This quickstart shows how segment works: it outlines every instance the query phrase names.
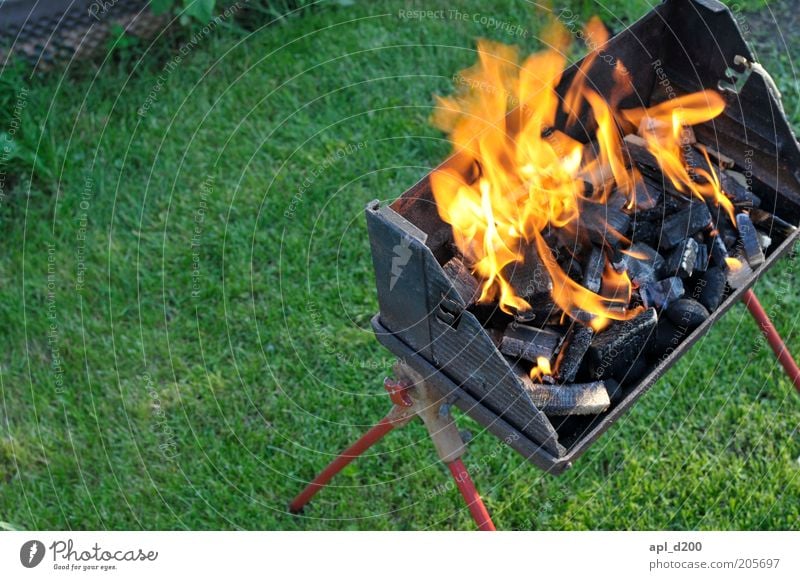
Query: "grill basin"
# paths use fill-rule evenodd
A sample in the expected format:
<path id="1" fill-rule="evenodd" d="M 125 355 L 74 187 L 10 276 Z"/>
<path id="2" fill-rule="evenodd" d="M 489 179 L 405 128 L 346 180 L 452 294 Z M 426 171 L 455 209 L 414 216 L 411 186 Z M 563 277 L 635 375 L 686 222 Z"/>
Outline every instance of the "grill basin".
<path id="1" fill-rule="evenodd" d="M 687 336 L 679 346 L 664 355 L 623 399 L 606 412 L 591 417 L 549 418 L 533 403 L 526 384 L 496 347 L 495 343 L 462 299 L 441 267 L 452 257 L 450 226 L 439 219 L 428 175 L 388 206 L 374 201 L 365 208 L 381 312 L 372 320 L 377 340 L 451 398 L 459 408 L 542 469 L 558 474 L 568 467 L 712 326 L 777 259 L 791 250 L 799 231 L 783 236 L 775 233 L 764 264 L 739 286 L 706 321 Z M 619 107 L 651 106 L 668 97 L 709 89 L 719 90 L 727 102 L 724 113 L 709 123 L 695 127 L 696 138 L 734 160 L 737 166 L 752 176 L 752 191 L 762 199 L 761 208 L 795 226 L 800 222 L 800 149 L 787 121 L 774 83 L 760 67 L 746 65 L 755 61 L 729 9 L 715 0 L 667 0 L 626 30 L 610 40 L 602 52 L 625 63 L 633 91 Z M 589 72 L 589 85 L 608 99 L 614 81 L 603 64 L 609 59 L 599 59 Z M 558 89 L 563 95 L 580 63 L 566 70 Z M 588 137 L 571 132 L 571 136 L 585 142 Z M 586 119 L 574 127 L 586 127 Z"/>

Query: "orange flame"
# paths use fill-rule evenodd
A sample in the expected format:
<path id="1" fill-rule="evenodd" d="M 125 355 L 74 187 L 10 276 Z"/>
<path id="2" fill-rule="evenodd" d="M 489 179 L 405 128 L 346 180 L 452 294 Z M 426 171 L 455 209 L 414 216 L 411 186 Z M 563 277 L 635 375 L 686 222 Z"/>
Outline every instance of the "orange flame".
<path id="1" fill-rule="evenodd" d="M 707 122 L 721 114 L 725 107 L 724 99 L 716 92 L 708 90 L 676 98 L 647 109 L 637 109 L 622 111 L 623 116 L 636 127 L 643 127 L 643 135 L 647 148 L 657 160 L 662 171 L 678 191 L 687 192 L 703 200 L 708 199 L 714 201 L 724 209 L 735 226 L 734 206 L 722 191 L 718 177 L 705 150 L 700 149 L 711 171 L 701 168 L 689 169 L 685 161 L 684 147 L 691 147 L 683 144 L 683 131 L 685 126 Z"/>
<path id="2" fill-rule="evenodd" d="M 709 91 L 647 109 L 620 112 L 615 108 L 624 93 L 623 65 L 617 60 L 612 73 L 617 82 L 610 102 L 586 86 L 587 75 L 608 35 L 598 19 L 591 20 L 584 36 L 592 39 L 590 56 L 583 62 L 562 103 L 556 91 L 565 65 L 565 30 L 557 23 L 549 33 L 559 47 L 532 55 L 521 63 L 516 48 L 484 40 L 478 42 L 478 64 L 461 73 L 462 87 L 455 96 L 439 98 L 434 124 L 447 133 L 455 151 L 448 163 L 431 174 L 431 184 L 440 217 L 452 227 L 456 245 L 483 283 L 480 302 L 497 301 L 502 311 L 509 313 L 531 309 L 527 301 L 516 294 L 502 270 L 511 263 L 523 262 L 524 248 L 533 244 L 553 283 L 552 299 L 566 315 L 600 330 L 611 320 L 627 320 L 640 312 L 642 307 L 628 308 L 633 288 L 627 274 L 616 273 L 607 262 L 600 293 L 591 292 L 569 277 L 557 262 L 542 232 L 550 226 L 577 232 L 581 205 L 588 203 L 604 203 L 613 188 L 628 195 L 628 207 L 634 207 L 634 187 L 641 178 L 637 170 L 628 168 L 619 126 L 623 119 L 638 125 L 644 117 L 670 121 L 669 130 L 654 132 L 647 145 L 657 149 L 670 178 L 699 195 L 721 195 L 717 180 L 710 177 L 705 184 L 693 182 L 683 165 L 677 129 L 715 117 L 722 109 L 722 99 Z M 554 127 L 560 108 L 571 119 L 585 108 L 594 118 L 596 149 L 592 150 Z M 700 100 L 713 105 L 702 108 L 695 106 Z"/>
<path id="3" fill-rule="evenodd" d="M 737 272 L 743 268 L 743 265 L 741 261 L 735 258 L 731 257 L 726 257 L 725 260 L 727 266 L 729 270 L 733 272 Z"/>
<path id="4" fill-rule="evenodd" d="M 545 357 L 539 356 L 541 357 L 537 357 L 537 363 L 531 368 L 530 375 L 531 379 L 536 380 L 541 378 L 544 376 L 553 374 L 552 372 L 549 360 Z"/>

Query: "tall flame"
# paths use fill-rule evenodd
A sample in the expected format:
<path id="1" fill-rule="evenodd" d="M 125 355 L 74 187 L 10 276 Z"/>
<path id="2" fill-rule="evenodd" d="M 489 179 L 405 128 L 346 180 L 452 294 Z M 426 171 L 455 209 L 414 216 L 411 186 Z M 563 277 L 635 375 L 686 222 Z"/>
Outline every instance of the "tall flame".
<path id="1" fill-rule="evenodd" d="M 633 208 L 635 187 L 641 177 L 635 169 L 629 169 L 620 128 L 628 123 L 638 126 L 644 118 L 652 118 L 655 126 L 669 128 L 648 133 L 646 142 L 677 189 L 731 204 L 720 191 L 717 176 L 708 176 L 704 183 L 695 182 L 683 162 L 679 137 L 684 125 L 707 121 L 720 113 L 724 105 L 717 94 L 707 91 L 648 109 L 618 111 L 617 104 L 627 92 L 624 67 L 618 60 L 611 72 L 617 84 L 608 101 L 588 86 L 587 75 L 608 35 L 598 19 L 591 20 L 584 36 L 592 39 L 591 53 L 579 69 L 562 102 L 556 90 L 564 69 L 568 34 L 557 23 L 548 33 L 556 48 L 531 55 L 521 63 L 516 48 L 484 40 L 478 42 L 478 64 L 461 72 L 462 88 L 452 97 L 439 97 L 433 123 L 448 134 L 455 152 L 448 163 L 431 174 L 431 185 L 441 218 L 452 226 L 456 245 L 483 283 L 480 302 L 496 301 L 504 312 L 527 311 L 531 305 L 516 293 L 503 272 L 507 265 L 523 261 L 524 248 L 533 244 L 553 283 L 552 299 L 565 314 L 601 330 L 610 320 L 626 320 L 639 313 L 640 308 L 628 308 L 632 286 L 627 274 L 615 272 L 607 262 L 600 293 L 591 292 L 569 277 L 557 262 L 543 232 L 554 227 L 576 233 L 582 205 L 606 203 L 608 194 L 615 189 L 628 196 L 628 206 Z M 572 124 L 585 107 L 594 119 L 596 148 L 590 148 L 554 128 L 560 110 Z"/>
<path id="2" fill-rule="evenodd" d="M 713 91 L 707 90 L 676 98 L 648 109 L 627 110 L 622 112 L 624 118 L 637 127 L 644 126 L 643 135 L 649 151 L 654 155 L 662 171 L 678 191 L 691 194 L 701 199 L 708 199 L 717 203 L 726 211 L 731 221 L 735 224 L 734 209 L 732 203 L 722 192 L 719 179 L 705 150 L 701 150 L 707 164 L 713 170 L 709 172 L 702 168 L 687 168 L 684 152 L 684 148 L 689 146 L 683 143 L 682 135 L 685 125 L 693 125 L 709 121 L 723 112 L 725 104 L 721 96 Z"/>

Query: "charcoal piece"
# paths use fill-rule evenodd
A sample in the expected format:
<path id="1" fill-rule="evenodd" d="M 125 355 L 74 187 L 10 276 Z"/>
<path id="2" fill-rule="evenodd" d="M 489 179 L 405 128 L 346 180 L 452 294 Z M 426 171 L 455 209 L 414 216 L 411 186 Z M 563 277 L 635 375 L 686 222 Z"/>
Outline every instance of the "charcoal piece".
<path id="1" fill-rule="evenodd" d="M 619 272 L 625 271 L 636 286 L 640 286 L 653 282 L 662 277 L 664 272 L 665 260 L 658 252 L 646 244 L 640 242 L 631 244 L 630 248 L 617 250 L 617 257 L 612 265 Z"/>
<path id="2" fill-rule="evenodd" d="M 555 365 L 555 377 L 559 382 L 566 383 L 570 383 L 574 381 L 584 357 L 591 343 L 594 333 L 590 327 L 575 323 L 570 334 L 565 340 L 566 346 L 562 346 Z"/>
<path id="3" fill-rule="evenodd" d="M 606 206 L 612 209 L 617 210 L 623 211 L 629 204 L 629 200 L 627 196 L 617 189 L 615 189 L 608 197 L 605 203 Z"/>
<path id="4" fill-rule="evenodd" d="M 709 257 L 708 248 L 704 241 L 698 241 L 697 251 L 697 255 L 695 263 L 695 272 L 705 272 L 708 267 Z"/>
<path id="5" fill-rule="evenodd" d="M 535 297 L 529 301 L 531 308 L 523 312 L 517 312 L 515 316 L 515 321 L 522 324 L 541 328 L 549 324 L 558 324 L 561 318 L 562 311 L 549 296 Z"/>
<path id="6" fill-rule="evenodd" d="M 725 173 L 720 176 L 720 185 L 725 194 L 737 210 L 750 209 L 761 205 L 761 200 L 754 195 L 746 185 L 742 185 L 738 180 Z"/>
<path id="7" fill-rule="evenodd" d="M 726 246 L 722 239 L 719 235 L 715 235 L 710 238 L 709 254 L 710 252 L 710 263 L 721 268 L 726 267 L 726 260 L 729 256 Z"/>
<path id="8" fill-rule="evenodd" d="M 709 311 L 701 304 L 697 301 L 689 298 L 681 298 L 669 306 L 665 312 L 669 320 L 680 329 L 684 329 L 693 330 L 705 321 L 710 315 Z"/>
<path id="9" fill-rule="evenodd" d="M 736 214 L 737 227 L 744 252 L 746 258 L 751 267 L 756 268 L 764 263 L 765 257 L 760 245 L 757 232 L 749 216 L 744 213 Z"/>
<path id="10" fill-rule="evenodd" d="M 581 208 L 580 217 L 580 227 L 587 232 L 590 240 L 596 245 L 602 246 L 605 242 L 614 248 L 618 244 L 627 233 L 630 225 L 630 216 L 621 211 L 610 208 L 602 204 L 590 203 L 584 203 Z"/>
<path id="11" fill-rule="evenodd" d="M 625 391 L 620 383 L 613 379 L 609 378 L 608 379 L 604 379 L 604 381 L 606 388 L 611 404 L 617 404 L 624 399 Z"/>
<path id="12" fill-rule="evenodd" d="M 556 260 L 563 260 L 567 259 L 574 254 L 582 254 L 584 249 L 580 233 L 576 229 L 570 228 L 560 228 L 551 233 L 548 239 L 548 246 L 554 249 L 552 253 Z"/>
<path id="13" fill-rule="evenodd" d="M 642 210 L 636 213 L 637 218 L 646 221 L 655 221 L 660 225 L 665 218 L 687 207 L 692 199 L 677 191 L 669 180 L 665 178 L 656 180 L 645 176 L 643 180 L 653 187 L 663 190 L 666 194 L 662 196 L 658 204 L 653 208 L 649 210 Z"/>
<path id="14" fill-rule="evenodd" d="M 458 257 L 454 257 L 447 262 L 443 267 L 444 272 L 452 283 L 456 291 L 467 306 L 476 302 L 480 296 L 480 282 L 471 273 L 462 260 Z"/>
<path id="15" fill-rule="evenodd" d="M 677 277 L 671 277 L 666 279 L 648 284 L 640 288 L 640 295 L 645 307 L 654 307 L 660 309 L 665 308 L 682 297 L 685 292 L 683 281 Z"/>
<path id="16" fill-rule="evenodd" d="M 649 263 L 660 276 L 664 271 L 665 261 L 659 252 L 649 245 L 641 242 L 633 242 L 628 249 L 628 257 L 633 257 L 629 254 L 635 254 L 639 260 L 643 260 Z"/>
<path id="17" fill-rule="evenodd" d="M 657 207 L 662 198 L 663 192 L 662 188 L 657 187 L 651 182 L 645 179 L 641 179 L 636 182 L 633 194 L 633 204 L 626 204 L 625 208 L 620 208 L 629 213 L 636 211 L 647 211 Z"/>
<path id="18" fill-rule="evenodd" d="M 583 286 L 592 292 L 597 293 L 600 289 L 605 263 L 605 256 L 601 249 L 592 246 L 587 262 L 584 268 Z"/>
<path id="19" fill-rule="evenodd" d="M 742 259 L 732 258 L 727 261 L 726 264 L 725 272 L 728 284 L 731 288 L 736 289 L 743 287 L 752 279 L 754 273 L 748 262 Z"/>
<path id="20" fill-rule="evenodd" d="M 716 160 L 717 164 L 721 167 L 725 169 L 729 169 L 733 167 L 735 163 L 733 159 L 728 156 L 723 154 L 715 149 L 704 145 L 697 145 L 698 148 L 704 149 L 709 155 L 712 159 Z"/>
<path id="21" fill-rule="evenodd" d="M 640 214 L 636 213 L 631 226 L 630 240 L 634 242 L 644 243 L 652 247 L 657 246 L 661 228 L 659 223 L 655 221 L 647 221 L 640 218 Z"/>
<path id="22" fill-rule="evenodd" d="M 783 238 L 790 236 L 795 231 L 796 227 L 780 218 L 766 211 L 757 208 L 750 211 L 750 217 L 755 226 L 769 235 L 772 236 L 776 234 Z"/>
<path id="23" fill-rule="evenodd" d="M 712 222 L 711 215 L 705 203 L 697 201 L 692 201 L 686 208 L 679 211 L 665 220 L 664 223 L 660 242 L 660 246 L 662 250 L 670 249 L 676 246 L 683 240 L 701 230 L 709 226 Z"/>
<path id="24" fill-rule="evenodd" d="M 562 269 L 570 278 L 579 283 L 583 280 L 583 271 L 581 266 L 577 259 L 571 256 L 570 256 L 558 263 Z"/>
<path id="25" fill-rule="evenodd" d="M 699 244 L 692 238 L 686 238 L 672 251 L 667 260 L 665 270 L 668 275 L 687 278 L 693 275 L 699 251 Z"/>
<path id="26" fill-rule="evenodd" d="M 740 173 L 732 171 L 723 171 L 720 175 L 720 184 L 723 191 L 737 208 L 751 208 L 760 206 L 760 199 L 755 196 L 752 192 L 745 176 Z"/>
<path id="27" fill-rule="evenodd" d="M 625 272 L 636 287 L 641 286 L 655 281 L 657 278 L 654 268 L 647 261 L 639 260 L 631 256 L 624 256 L 619 261 L 612 264 L 615 270 L 620 273 Z"/>
<path id="28" fill-rule="evenodd" d="M 600 414 L 610 407 L 610 400 L 604 382 L 599 381 L 589 383 L 562 385 L 554 385 L 534 383 L 527 386 L 533 403 L 546 414 L 555 416 Z"/>
<path id="29" fill-rule="evenodd" d="M 538 328 L 515 323 L 508 326 L 501 342 L 500 351 L 507 356 L 525 360 L 536 363 L 539 357 L 543 357 L 552 362 L 562 339 L 562 335 L 552 330 Z"/>
<path id="30" fill-rule="evenodd" d="M 713 162 L 709 165 L 709 161 L 702 152 L 692 148 L 688 148 L 684 150 L 684 159 L 687 167 L 687 171 L 694 181 L 701 182 L 709 182 L 706 176 L 719 175 L 720 169 Z"/>
<path id="31" fill-rule="evenodd" d="M 655 308 L 648 308 L 633 319 L 612 324 L 605 330 L 595 335 L 588 353 L 590 363 L 589 371 L 592 378 L 600 379 L 610 376 L 614 377 L 619 376 L 632 364 L 640 354 L 657 322 L 658 318 Z"/>
<path id="32" fill-rule="evenodd" d="M 621 386 L 624 388 L 631 387 L 637 385 L 640 381 L 647 373 L 650 368 L 643 353 L 624 374 L 620 379 Z"/>
<path id="33" fill-rule="evenodd" d="M 712 216 L 713 221 L 719 236 L 721 236 L 724 243 L 727 248 L 735 248 L 739 238 L 735 224 L 732 223 L 727 213 L 721 207 L 716 214 L 715 212 Z"/>
<path id="34" fill-rule="evenodd" d="M 687 328 L 680 328 L 676 326 L 668 319 L 664 316 L 658 323 L 647 346 L 647 350 L 650 355 L 660 360 L 669 355 L 684 339 L 689 331 Z"/>
<path id="35" fill-rule="evenodd" d="M 714 312 L 719 306 L 724 296 L 726 285 L 726 278 L 725 274 L 721 268 L 715 266 L 708 269 L 698 281 L 693 293 L 699 303 L 703 305 L 709 312 Z"/>
<path id="36" fill-rule="evenodd" d="M 645 139 L 638 135 L 630 134 L 625 136 L 623 140 L 626 151 L 631 162 L 647 173 L 652 173 L 657 175 L 661 174 L 659 162 L 653 154 L 647 149 Z"/>
<path id="37" fill-rule="evenodd" d="M 552 289 L 552 282 L 548 272 L 534 245 L 530 243 L 523 248 L 523 260 L 510 263 L 503 268 L 502 273 L 514 290 L 516 294 L 526 299 L 543 294 L 549 294 Z"/>

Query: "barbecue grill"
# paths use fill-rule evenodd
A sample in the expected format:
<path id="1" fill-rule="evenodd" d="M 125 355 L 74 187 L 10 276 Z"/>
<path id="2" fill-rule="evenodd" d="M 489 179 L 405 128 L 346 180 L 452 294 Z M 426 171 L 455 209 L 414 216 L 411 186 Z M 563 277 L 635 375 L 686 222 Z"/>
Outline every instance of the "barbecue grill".
<path id="1" fill-rule="evenodd" d="M 759 211 L 771 221 L 759 225 L 769 231 L 771 243 L 763 249 L 764 259 L 738 276 L 735 285 L 728 287 L 718 307 L 675 346 L 654 359 L 650 356 L 642 376 L 628 377 L 600 413 L 573 415 L 551 412 L 531 386 L 531 380 L 501 351 L 498 339 L 470 302 L 447 264 L 454 256 L 451 227 L 439 217 L 429 174 L 391 204 L 369 203 L 366 212 L 380 311 L 371 321 L 378 340 L 400 360 L 398 381 L 387 383 L 396 410 L 316 479 L 290 506 L 296 512 L 345 464 L 388 431 L 417 414 L 423 418 L 436 444 L 440 457 L 458 473 L 464 473 L 459 442 L 441 442 L 442 433 L 453 433 L 448 406 L 453 404 L 538 467 L 552 474 L 562 473 L 649 389 L 736 301 L 744 299 L 793 382 L 800 390 L 800 373 L 750 289 L 762 274 L 790 251 L 797 238 L 800 219 L 800 148 L 785 116 L 777 88 L 767 73 L 756 62 L 728 8 L 716 0 L 667 0 L 630 27 L 606 42 L 602 54 L 625 64 L 636 91 L 627 97 L 630 106 L 651 106 L 665 99 L 664 86 L 679 95 L 713 88 L 725 98 L 725 111 L 713 121 L 694 127 L 695 137 L 748 176 L 748 186 L 760 202 Z M 491 522 L 467 476 L 459 486 L 481 528 L 491 530 Z M 600 62 L 588 70 L 588 83 L 608 100 L 616 82 Z M 564 72 L 557 91 L 563 95 L 581 68 L 581 61 Z M 645 361 L 643 344 L 627 362 Z M 431 406 L 438 411 L 441 425 L 424 415 Z M 644 341 L 656 331 L 649 325 Z"/>

